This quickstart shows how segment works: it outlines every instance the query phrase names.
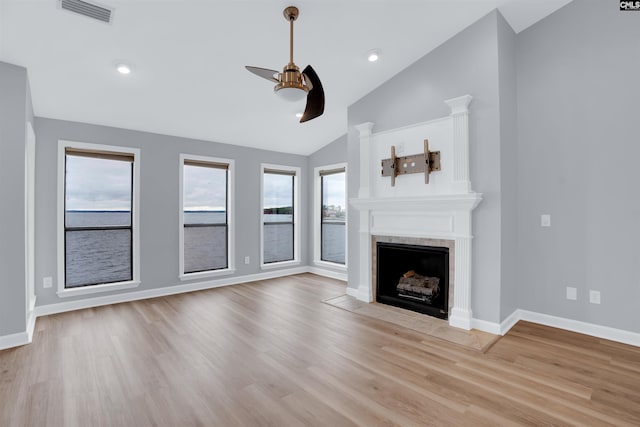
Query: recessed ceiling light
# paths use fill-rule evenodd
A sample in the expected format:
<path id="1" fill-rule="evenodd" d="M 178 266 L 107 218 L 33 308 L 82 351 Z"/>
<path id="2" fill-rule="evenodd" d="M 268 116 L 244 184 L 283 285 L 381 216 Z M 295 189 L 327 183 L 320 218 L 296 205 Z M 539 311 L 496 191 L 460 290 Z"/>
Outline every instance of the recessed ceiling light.
<path id="1" fill-rule="evenodd" d="M 373 49 L 368 52 L 367 53 L 367 60 L 370 62 L 374 62 L 378 61 L 380 53 L 380 50 L 378 49 Z"/>
<path id="2" fill-rule="evenodd" d="M 118 64 L 116 67 L 117 70 L 120 74 L 127 75 L 131 73 L 131 67 L 125 64 Z"/>
<path id="3" fill-rule="evenodd" d="M 294 115 L 298 118 L 301 118 L 303 115 L 303 113 L 299 112 Z"/>

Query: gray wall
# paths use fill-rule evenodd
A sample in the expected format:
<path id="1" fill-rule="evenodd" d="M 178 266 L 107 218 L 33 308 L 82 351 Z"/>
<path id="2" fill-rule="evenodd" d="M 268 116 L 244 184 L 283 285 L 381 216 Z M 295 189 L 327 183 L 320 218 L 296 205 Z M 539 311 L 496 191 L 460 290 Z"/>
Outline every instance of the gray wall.
<path id="1" fill-rule="evenodd" d="M 308 265 L 308 217 L 309 195 L 305 190 L 308 184 L 304 172 L 307 168 L 308 158 L 303 156 L 260 150 L 229 145 L 93 125 L 40 118 L 36 118 L 37 147 L 36 166 L 38 172 L 36 179 L 36 197 L 38 204 L 36 215 L 36 255 L 37 263 L 36 274 L 38 305 L 50 304 L 75 298 L 57 298 L 56 231 L 56 205 L 57 147 L 59 139 L 139 148 L 141 152 L 140 173 L 140 199 L 141 285 L 133 291 L 170 286 L 179 284 L 178 241 L 179 154 L 184 153 L 235 159 L 235 177 L 235 236 L 236 276 L 260 273 L 259 263 L 260 215 L 261 200 L 260 189 L 260 163 L 269 163 L 302 167 L 303 172 L 300 178 L 301 192 L 300 208 L 301 230 L 301 266 Z M 47 276 L 54 277 L 54 286 L 50 289 L 41 288 L 42 278 Z M 243 259 L 247 255 L 251 257 L 251 265 L 245 265 Z"/>
<path id="2" fill-rule="evenodd" d="M 369 121 L 375 123 L 374 132 L 395 128 L 445 116 L 451 113 L 443 100 L 469 94 L 474 97 L 470 107 L 470 163 L 472 183 L 475 191 L 483 193 L 484 200 L 474 212 L 473 231 L 475 237 L 473 242 L 472 305 L 474 317 L 493 322 L 500 322 L 501 250 L 500 149 L 500 104 L 498 78 L 498 12 L 494 11 L 467 28 L 348 108 L 348 156 L 350 176 L 349 185 L 349 197 L 357 197 L 359 171 L 358 136 L 352 126 Z M 358 218 L 354 209 L 350 209 L 349 250 L 350 269 L 349 276 L 349 287 L 359 287 L 357 258 L 358 242 Z"/>
<path id="3" fill-rule="evenodd" d="M 632 331 L 640 332 L 640 203 L 638 195 L 640 146 L 638 135 L 638 109 L 640 65 L 640 15 L 636 12 L 620 12 L 617 2 L 596 0 L 576 0 L 517 36 L 518 107 L 518 273 L 518 293 L 520 306 L 525 309 Z M 600 290 L 602 303 L 596 306 L 588 302 L 588 289 Z M 578 301 L 565 300 L 565 286 L 578 288 Z M 540 228 L 540 216 L 544 213 L 552 214 L 551 228 Z"/>
<path id="4" fill-rule="evenodd" d="M 25 162 L 26 128 L 27 122 L 33 120 L 33 115 L 28 84 L 27 72 L 25 68 L 0 62 L 0 200 L 2 204 L 0 211 L 0 336 L 24 332 L 26 331 L 26 296 L 25 255 Z"/>
<path id="5" fill-rule="evenodd" d="M 315 226 L 312 222 L 313 215 L 315 191 L 314 184 L 314 168 L 337 163 L 342 163 L 347 161 L 347 135 L 345 134 L 315 152 L 309 156 L 308 182 L 309 206 L 309 239 L 308 243 L 309 263 L 313 264 L 313 256 L 315 245 L 321 244 L 315 241 L 313 230 Z M 323 265 L 324 269 L 340 272 L 340 269 L 331 268 L 331 266 Z M 350 178 L 350 169 L 347 172 L 347 182 Z M 347 218 L 347 230 L 349 227 L 350 218 Z"/>
<path id="6" fill-rule="evenodd" d="M 310 177 L 313 177 L 313 168 L 325 165 L 333 164 L 347 161 L 347 135 L 345 134 L 315 152 L 309 156 L 309 166 L 311 173 Z"/>
<path id="7" fill-rule="evenodd" d="M 517 166 L 517 92 L 516 69 L 516 34 L 502 16 L 498 13 L 498 70 L 500 113 L 500 141 L 501 207 L 500 211 L 501 237 L 501 321 L 518 309 L 517 292 Z"/>

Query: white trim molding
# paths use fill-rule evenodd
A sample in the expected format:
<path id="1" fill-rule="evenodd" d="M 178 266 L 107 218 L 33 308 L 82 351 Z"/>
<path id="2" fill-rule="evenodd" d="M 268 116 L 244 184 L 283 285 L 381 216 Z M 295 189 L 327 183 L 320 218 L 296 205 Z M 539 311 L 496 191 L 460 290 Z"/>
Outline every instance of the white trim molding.
<path id="1" fill-rule="evenodd" d="M 121 146 L 115 146 L 74 141 L 58 140 L 57 199 L 57 263 L 58 275 L 57 296 L 66 297 L 111 291 L 137 287 L 140 283 L 140 166 L 141 158 L 140 149 Z M 132 237 L 133 241 L 132 254 L 132 280 L 128 281 L 94 285 L 72 288 L 65 288 L 65 176 L 66 148 L 72 148 L 99 153 L 127 154 L 133 156 L 132 187 Z"/>
<path id="2" fill-rule="evenodd" d="M 260 269 L 267 270 L 277 268 L 288 267 L 292 265 L 299 265 L 301 262 L 301 243 L 300 239 L 301 229 L 300 190 L 304 184 L 300 167 L 262 163 L 260 169 Z M 294 224 L 293 259 L 279 262 L 264 263 L 264 180 L 265 170 L 270 170 L 293 172 L 293 220 Z"/>
<path id="3" fill-rule="evenodd" d="M 521 309 L 517 309 L 501 323 L 501 335 L 505 335 L 517 322 L 521 320 L 578 333 L 617 342 L 640 347 L 640 333 L 629 331 L 566 318 L 559 317 L 547 314 L 534 312 Z"/>
<path id="4" fill-rule="evenodd" d="M 235 161 L 230 159 L 180 153 L 179 158 L 179 193 L 178 210 L 179 222 L 178 226 L 179 232 L 179 280 L 184 281 L 234 274 L 235 270 L 235 226 Z M 189 273 L 184 272 L 185 265 L 184 254 L 184 165 L 189 161 L 217 164 L 227 164 L 226 201 L 227 251 L 227 268 Z"/>
<path id="5" fill-rule="evenodd" d="M 368 159 L 370 158 L 370 147 L 372 132 L 374 125 L 372 122 L 367 122 L 355 126 L 359 133 L 360 143 L 360 157 Z M 366 198 L 370 197 L 370 193 L 369 188 L 371 180 L 370 177 L 370 166 L 368 162 L 364 163 L 360 162 L 360 187 L 358 193 L 358 198 Z"/>
<path id="6" fill-rule="evenodd" d="M 26 331 L 2 336 L 0 336 L 0 350 L 16 347 L 29 344 L 32 342 L 35 328 L 36 314 L 34 309 L 28 313 L 27 318 Z"/>
<path id="7" fill-rule="evenodd" d="M 323 268 L 316 266 L 311 266 L 308 268 L 308 272 L 311 273 L 322 276 L 339 280 L 346 281 L 348 280 L 348 276 L 346 271 L 344 272 L 339 272 Z M 346 291 L 348 292 L 349 287 Z"/>
<path id="8" fill-rule="evenodd" d="M 345 263 L 343 264 L 321 260 L 322 255 L 321 251 L 322 245 L 322 226 L 321 222 L 322 208 L 322 176 L 320 175 L 322 171 L 344 169 L 345 177 L 345 196 L 348 185 L 348 168 L 347 163 L 339 163 L 315 167 L 313 171 L 314 192 L 313 197 L 313 212 L 312 216 L 313 220 L 313 265 L 321 269 L 324 267 L 331 269 L 335 269 L 346 272 L 348 264 L 348 223 L 347 206 L 344 206 L 345 212 Z M 345 204 L 348 202 L 345 198 Z"/>
<path id="9" fill-rule="evenodd" d="M 26 332 L 22 332 L 1 336 L 0 337 L 0 350 L 3 350 L 24 345 L 31 343 L 28 332 L 24 331 Z"/>
<path id="10" fill-rule="evenodd" d="M 467 95 L 444 101 L 451 109 L 451 117 L 453 124 L 453 136 L 454 176 L 453 180 L 454 191 L 459 192 L 470 192 L 471 188 L 469 164 L 469 142 L 468 119 L 469 112 L 468 106 L 472 99 L 471 95 Z"/>
<path id="11" fill-rule="evenodd" d="M 239 276 L 179 285 L 116 294 L 52 304 L 37 306 L 35 312 L 38 317 L 53 314 L 119 303 L 134 301 L 208 289 L 257 281 L 310 272 L 308 267 L 295 268 L 255 274 Z"/>
<path id="12" fill-rule="evenodd" d="M 26 127 L 25 162 L 25 257 L 26 301 L 27 323 L 36 303 L 35 284 L 35 154 L 36 136 L 31 122 L 27 122 Z"/>

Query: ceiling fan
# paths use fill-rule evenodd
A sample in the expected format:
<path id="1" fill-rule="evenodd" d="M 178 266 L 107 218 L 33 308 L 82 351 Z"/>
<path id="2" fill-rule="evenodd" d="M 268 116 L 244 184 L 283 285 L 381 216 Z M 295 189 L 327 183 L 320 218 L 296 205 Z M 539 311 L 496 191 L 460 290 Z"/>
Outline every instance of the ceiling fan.
<path id="1" fill-rule="evenodd" d="M 301 123 L 311 120 L 323 114 L 325 101 L 324 93 L 322 85 L 314 69 L 308 64 L 302 72 L 293 60 L 293 29 L 294 21 L 298 18 L 299 12 L 298 8 L 294 6 L 290 6 L 284 9 L 283 13 L 285 17 L 290 24 L 290 58 L 289 63 L 285 65 L 282 73 L 274 70 L 251 66 L 247 66 L 244 68 L 258 76 L 276 83 L 273 91 L 282 98 L 289 101 L 297 101 L 302 99 L 306 94 L 307 98 L 305 110 L 300 120 Z"/>

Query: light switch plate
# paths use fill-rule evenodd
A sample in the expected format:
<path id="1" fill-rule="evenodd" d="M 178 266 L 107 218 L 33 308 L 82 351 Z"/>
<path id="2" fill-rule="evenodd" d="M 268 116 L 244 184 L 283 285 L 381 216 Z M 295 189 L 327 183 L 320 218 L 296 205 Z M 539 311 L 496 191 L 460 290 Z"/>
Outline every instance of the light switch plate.
<path id="1" fill-rule="evenodd" d="M 542 214 L 541 217 L 541 226 L 544 227 L 550 227 L 551 225 L 551 216 L 548 214 Z"/>

